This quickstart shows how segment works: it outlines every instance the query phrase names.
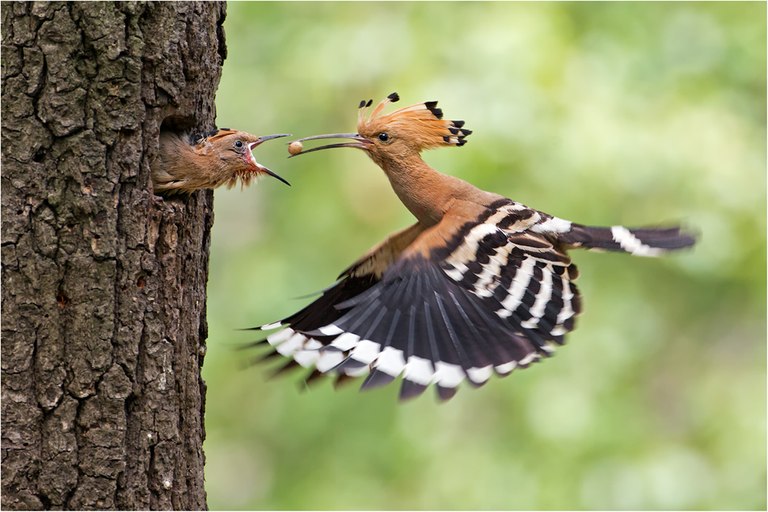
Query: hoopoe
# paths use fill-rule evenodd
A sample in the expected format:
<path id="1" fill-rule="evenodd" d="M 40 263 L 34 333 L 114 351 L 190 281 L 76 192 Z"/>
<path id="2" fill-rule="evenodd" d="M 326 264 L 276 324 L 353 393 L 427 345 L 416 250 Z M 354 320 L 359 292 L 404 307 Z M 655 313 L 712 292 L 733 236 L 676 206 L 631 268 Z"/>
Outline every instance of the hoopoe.
<path id="1" fill-rule="evenodd" d="M 528 207 L 497 194 L 483 191 L 460 179 L 442 174 L 422 161 L 420 151 L 431 148 L 464 145 L 470 132 L 460 120 L 445 120 L 435 101 L 420 103 L 384 115 L 385 106 L 400 99 L 395 92 L 365 115 L 373 101 L 361 102 L 356 133 L 320 135 L 303 138 L 296 142 L 341 137 L 351 141 L 315 147 L 302 153 L 341 147 L 360 148 L 384 171 L 398 197 L 418 221 L 379 244 L 341 273 L 338 282 L 305 308 L 279 322 L 255 328 L 265 330 L 283 328 L 259 343 L 268 342 L 274 349 L 262 359 L 280 355 L 293 358 L 281 370 L 299 365 L 313 369 L 306 381 L 324 374 L 336 374 L 340 380 L 364 375 L 363 389 L 386 385 L 402 375 L 401 399 L 413 398 L 434 383 L 440 400 L 450 399 L 464 379 L 476 387 L 485 384 L 494 373 L 503 376 L 552 354 L 554 346 L 564 344 L 564 335 L 574 329 L 574 320 L 581 310 L 581 296 L 573 282 L 579 273 L 566 252 L 572 248 L 603 249 L 650 257 L 694 245 L 695 238 L 678 227 L 660 228 L 593 227 L 577 224 Z"/>
<path id="2" fill-rule="evenodd" d="M 189 193 L 201 189 L 212 189 L 224 185 L 231 189 L 239 180 L 242 186 L 247 186 L 253 178 L 261 174 L 267 174 L 290 186 L 287 181 L 266 167 L 258 163 L 251 152 L 264 141 L 289 136 L 289 134 L 278 134 L 259 137 L 248 133 L 227 128 L 222 128 L 198 135 L 181 135 L 171 132 L 161 132 L 159 153 L 152 166 L 152 175 L 155 192 L 170 194 L 182 192 Z"/>

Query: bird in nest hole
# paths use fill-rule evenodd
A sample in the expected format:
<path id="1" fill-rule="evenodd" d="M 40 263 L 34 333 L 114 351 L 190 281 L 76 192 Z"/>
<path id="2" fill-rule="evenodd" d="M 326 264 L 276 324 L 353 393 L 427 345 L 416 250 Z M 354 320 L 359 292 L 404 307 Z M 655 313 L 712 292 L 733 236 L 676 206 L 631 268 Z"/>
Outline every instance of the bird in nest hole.
<path id="1" fill-rule="evenodd" d="M 152 165 L 153 184 L 155 193 L 169 195 L 180 193 L 189 193 L 202 189 L 213 189 L 225 184 L 229 189 L 239 182 L 243 187 L 249 185 L 252 179 L 262 175 L 269 175 L 288 185 L 287 181 L 255 160 L 252 151 L 265 141 L 288 136 L 290 134 L 279 134 L 264 136 L 257 136 L 246 132 L 225 128 L 221 128 L 198 135 L 180 134 L 169 131 L 161 131 L 159 152 Z"/>

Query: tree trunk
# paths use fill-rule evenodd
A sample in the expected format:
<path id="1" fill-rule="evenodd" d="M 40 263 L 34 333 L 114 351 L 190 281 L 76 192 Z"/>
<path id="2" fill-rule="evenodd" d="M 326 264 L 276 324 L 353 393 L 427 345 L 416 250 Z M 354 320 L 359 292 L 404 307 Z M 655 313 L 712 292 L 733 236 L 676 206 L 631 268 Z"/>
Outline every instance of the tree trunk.
<path id="1" fill-rule="evenodd" d="M 2 3 L 2 508 L 7 509 L 205 509 L 203 423 L 205 385 L 200 375 L 207 333 L 205 292 L 213 197 L 210 190 L 167 201 L 152 195 L 150 163 L 157 152 L 160 129 L 212 129 L 215 116 L 214 97 L 226 51 L 222 26 L 226 10 L 223 3 L 40 3 Z"/>

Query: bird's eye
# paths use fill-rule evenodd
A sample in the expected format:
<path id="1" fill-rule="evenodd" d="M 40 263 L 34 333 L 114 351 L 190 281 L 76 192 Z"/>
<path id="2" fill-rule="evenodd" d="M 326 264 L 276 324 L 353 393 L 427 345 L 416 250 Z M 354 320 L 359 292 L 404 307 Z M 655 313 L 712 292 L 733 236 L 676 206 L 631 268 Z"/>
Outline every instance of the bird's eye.
<path id="1" fill-rule="evenodd" d="M 243 147 L 244 144 L 243 143 L 241 140 L 236 140 L 234 144 L 234 147 L 239 149 Z"/>
<path id="2" fill-rule="evenodd" d="M 389 140 L 389 137 L 387 133 L 385 132 L 383 132 L 378 134 L 378 139 L 383 142 L 385 142 Z"/>

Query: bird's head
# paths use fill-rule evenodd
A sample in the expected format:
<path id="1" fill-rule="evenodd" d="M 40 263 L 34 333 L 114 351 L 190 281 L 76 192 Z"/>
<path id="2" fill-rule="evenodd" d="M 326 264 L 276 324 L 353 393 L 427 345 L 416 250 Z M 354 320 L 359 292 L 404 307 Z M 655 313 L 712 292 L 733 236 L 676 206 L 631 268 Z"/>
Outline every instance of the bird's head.
<path id="1" fill-rule="evenodd" d="M 298 142 L 313 140 L 336 138 L 344 138 L 352 140 L 308 149 L 296 154 L 301 154 L 326 149 L 341 147 L 349 147 L 361 149 L 367 152 L 374 161 L 380 164 L 391 159 L 402 159 L 416 155 L 423 150 L 444 146 L 461 146 L 466 143 L 466 138 L 472 131 L 464 128 L 464 121 L 443 119 L 443 112 L 437 105 L 437 101 L 430 101 L 408 106 L 387 114 L 382 113 L 386 106 L 399 100 L 398 93 L 392 93 L 369 112 L 373 100 L 361 101 L 359 107 L 357 133 L 344 133 L 317 135 L 298 139 Z"/>
<path id="2" fill-rule="evenodd" d="M 289 185 L 287 181 L 266 167 L 257 162 L 252 153 L 254 149 L 264 142 L 269 140 L 287 136 L 290 134 L 281 134 L 262 136 L 257 136 L 246 132 L 222 128 L 204 135 L 195 141 L 199 154 L 211 160 L 211 165 L 213 169 L 213 179 L 219 183 L 215 186 L 225 184 L 230 188 L 239 181 L 243 186 L 247 186 L 253 178 L 263 174 L 269 175 Z"/>

